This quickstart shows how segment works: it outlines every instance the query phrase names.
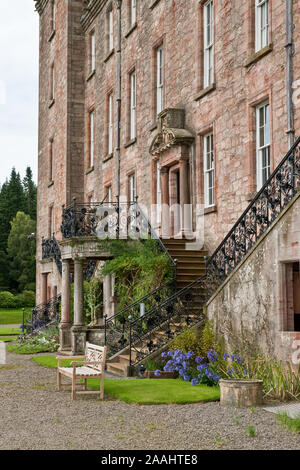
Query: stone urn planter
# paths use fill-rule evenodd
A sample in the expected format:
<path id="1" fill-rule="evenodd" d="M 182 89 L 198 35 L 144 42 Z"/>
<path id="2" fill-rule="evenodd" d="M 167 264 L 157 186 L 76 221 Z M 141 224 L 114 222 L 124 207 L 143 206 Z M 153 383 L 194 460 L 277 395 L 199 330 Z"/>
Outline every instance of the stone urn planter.
<path id="1" fill-rule="evenodd" d="M 219 385 L 220 383 L 220 404 L 225 406 L 246 407 L 258 406 L 262 404 L 263 400 L 263 381 L 254 379 L 221 379 Z"/>
<path id="2" fill-rule="evenodd" d="M 161 370 L 161 374 L 158 376 L 157 377 L 154 373 L 154 371 L 146 371 L 144 375 L 144 378 L 151 379 L 171 379 L 176 378 L 176 374 L 174 372 L 162 371 Z"/>

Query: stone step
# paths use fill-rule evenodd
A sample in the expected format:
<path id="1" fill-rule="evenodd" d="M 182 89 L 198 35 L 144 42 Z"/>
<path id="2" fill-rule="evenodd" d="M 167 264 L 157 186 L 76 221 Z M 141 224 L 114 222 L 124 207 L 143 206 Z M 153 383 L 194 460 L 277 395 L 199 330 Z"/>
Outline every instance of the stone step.
<path id="1" fill-rule="evenodd" d="M 124 365 L 117 362 L 108 362 L 106 368 L 108 372 L 114 373 L 117 375 L 126 376 L 127 374 L 127 366 Z"/>

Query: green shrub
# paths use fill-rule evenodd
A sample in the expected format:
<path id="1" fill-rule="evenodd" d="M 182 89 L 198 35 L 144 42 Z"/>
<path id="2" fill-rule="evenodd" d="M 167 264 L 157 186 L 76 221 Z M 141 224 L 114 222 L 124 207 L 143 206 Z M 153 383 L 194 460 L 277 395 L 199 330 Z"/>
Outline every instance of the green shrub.
<path id="1" fill-rule="evenodd" d="M 176 350 L 180 349 L 185 353 L 192 350 L 195 354 L 195 356 L 206 356 L 207 351 L 213 349 L 220 355 L 223 349 L 221 342 L 217 340 L 211 324 L 208 320 L 207 320 L 202 329 L 196 326 L 192 328 L 188 328 L 183 329 L 182 333 L 174 338 L 169 344 L 168 347 L 171 350 Z"/>
<path id="2" fill-rule="evenodd" d="M 35 304 L 35 292 L 27 290 L 24 290 L 22 293 L 17 295 L 17 298 L 20 306 L 23 307 L 33 307 Z"/>
<path id="3" fill-rule="evenodd" d="M 19 307 L 19 303 L 17 298 L 11 293 L 7 291 L 2 291 L 4 292 L 0 292 L 0 308 L 15 308 Z"/>
<path id="4" fill-rule="evenodd" d="M 59 331 L 57 326 L 50 326 L 52 327 L 47 327 L 39 331 L 35 334 L 24 335 L 19 337 L 18 343 L 7 347 L 9 351 L 18 354 L 30 354 L 42 352 L 54 352 L 58 350 L 59 344 Z"/>
<path id="5" fill-rule="evenodd" d="M 171 281 L 173 273 L 171 264 L 167 255 L 161 252 L 156 241 L 151 239 L 147 239 L 142 242 L 134 240 L 129 241 L 125 240 L 104 240 L 99 243 L 99 249 L 110 252 L 113 258 L 105 263 L 101 271 L 101 275 L 114 274 L 115 278 L 115 284 L 114 289 L 117 300 L 117 310 L 120 310 L 141 298 L 153 290 Z M 167 297 L 172 293 L 169 288 L 159 290 L 161 300 Z M 147 310 L 153 306 L 150 301 L 145 306 Z"/>

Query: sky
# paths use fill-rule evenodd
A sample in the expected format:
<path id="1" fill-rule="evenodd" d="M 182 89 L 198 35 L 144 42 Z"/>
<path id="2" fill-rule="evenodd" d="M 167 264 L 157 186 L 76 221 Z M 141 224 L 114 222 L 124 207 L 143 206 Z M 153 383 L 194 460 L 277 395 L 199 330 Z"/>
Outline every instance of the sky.
<path id="1" fill-rule="evenodd" d="M 9 177 L 12 167 L 15 167 L 23 179 L 27 165 L 32 168 L 35 182 L 37 178 L 38 132 L 38 64 L 39 42 L 39 16 L 35 9 L 33 0 L 13 0 L 8 1 L 0 0 L 0 185 Z"/>

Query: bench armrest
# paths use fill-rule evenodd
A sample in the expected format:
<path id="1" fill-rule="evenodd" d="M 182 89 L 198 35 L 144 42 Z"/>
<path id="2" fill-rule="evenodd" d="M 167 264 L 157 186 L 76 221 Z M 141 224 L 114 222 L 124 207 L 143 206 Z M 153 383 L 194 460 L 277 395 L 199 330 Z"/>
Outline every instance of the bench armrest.
<path id="1" fill-rule="evenodd" d="M 78 356 L 56 356 L 56 359 L 81 359 L 85 358 L 85 355 L 82 355 Z"/>
<path id="2" fill-rule="evenodd" d="M 71 366 L 78 365 L 82 365 L 86 364 L 82 361 L 72 361 L 71 364 Z"/>

